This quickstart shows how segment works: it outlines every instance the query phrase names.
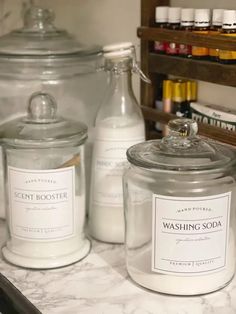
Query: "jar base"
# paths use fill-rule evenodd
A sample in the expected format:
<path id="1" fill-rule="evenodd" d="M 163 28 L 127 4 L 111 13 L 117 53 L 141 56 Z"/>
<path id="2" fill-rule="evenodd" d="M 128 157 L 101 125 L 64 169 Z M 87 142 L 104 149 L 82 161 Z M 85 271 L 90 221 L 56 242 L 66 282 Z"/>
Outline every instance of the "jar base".
<path id="1" fill-rule="evenodd" d="M 11 251 L 5 245 L 2 249 L 2 252 L 3 256 L 6 260 L 12 264 L 25 268 L 38 269 L 46 269 L 57 268 L 69 265 L 79 261 L 86 257 L 90 251 L 91 247 L 91 242 L 87 239 L 85 239 L 84 242 L 83 246 L 77 251 L 72 252 L 71 254 L 58 256 L 54 257 L 44 258 L 37 258 L 26 256 L 21 255 Z"/>
<path id="2" fill-rule="evenodd" d="M 221 283 L 216 286 L 206 287 L 203 286 L 205 285 L 190 285 L 190 281 L 187 279 L 184 285 L 179 285 L 179 279 L 177 285 L 175 288 L 172 281 L 172 285 L 170 284 L 171 278 L 165 282 L 160 283 L 160 285 L 155 282 L 157 281 L 153 282 L 150 277 L 145 274 L 142 274 L 142 272 L 135 272 L 128 270 L 129 275 L 133 281 L 142 287 L 151 291 L 168 295 L 183 296 L 196 296 L 208 294 L 218 291 L 218 290 L 222 289 L 230 283 L 234 277 L 234 274 L 230 276 L 229 276 L 228 280 Z M 180 278 L 183 279 L 184 277 Z"/>

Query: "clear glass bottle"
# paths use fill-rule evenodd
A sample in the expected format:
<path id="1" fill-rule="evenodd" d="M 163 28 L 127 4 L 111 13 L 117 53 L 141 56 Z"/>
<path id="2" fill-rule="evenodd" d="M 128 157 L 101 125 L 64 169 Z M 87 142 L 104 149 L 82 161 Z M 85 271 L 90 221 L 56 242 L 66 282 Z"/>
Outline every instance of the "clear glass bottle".
<path id="1" fill-rule="evenodd" d="M 38 269 L 60 267 L 76 262 L 86 256 L 90 249 L 90 241 L 85 237 L 84 226 L 86 214 L 85 205 L 85 176 L 84 145 L 87 138 L 87 126 L 77 121 L 64 119 L 56 114 L 57 105 L 54 98 L 48 94 L 40 92 L 34 94 L 30 97 L 27 116 L 12 120 L 1 126 L 0 131 L 1 140 L 3 145 L 6 195 L 5 203 L 7 216 L 8 238 L 2 250 L 3 255 L 7 261 L 19 266 Z"/>
<path id="2" fill-rule="evenodd" d="M 196 135 L 198 127 L 196 121 L 182 118 L 169 121 L 170 133 L 161 140 L 153 140 L 135 145 L 128 150 L 127 156 L 131 166 L 124 173 L 124 197 L 126 232 L 126 261 L 128 272 L 133 279 L 142 286 L 159 292 L 177 295 L 195 295 L 212 292 L 225 286 L 233 278 L 235 270 L 236 194 L 236 151 L 211 140 L 202 139 Z"/>
<path id="3" fill-rule="evenodd" d="M 145 138 L 145 131 L 144 120 L 139 106 L 133 92 L 131 79 L 132 75 L 132 70 L 137 69 L 134 57 L 134 48 L 131 43 L 121 43 L 123 44 L 112 45 L 104 47 L 105 68 L 108 72 L 110 76 L 109 85 L 103 102 L 97 114 L 95 125 L 95 140 L 93 152 L 90 201 L 89 220 L 89 227 L 91 235 L 95 238 L 102 241 L 116 243 L 124 243 L 124 224 L 123 201 L 122 178 L 123 172 L 126 165 L 126 150 L 131 146 L 137 143 L 142 142 Z"/>

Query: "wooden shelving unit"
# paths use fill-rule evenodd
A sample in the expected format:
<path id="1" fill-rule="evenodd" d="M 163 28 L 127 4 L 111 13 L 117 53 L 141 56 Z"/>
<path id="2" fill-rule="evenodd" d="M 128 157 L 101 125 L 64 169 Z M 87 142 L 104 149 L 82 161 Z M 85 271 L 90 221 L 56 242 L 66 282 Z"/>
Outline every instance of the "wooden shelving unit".
<path id="1" fill-rule="evenodd" d="M 148 74 L 152 81 L 152 85 L 142 83 L 141 90 L 142 109 L 148 126 L 149 121 L 166 123 L 176 116 L 160 112 L 154 109 L 154 104 L 157 82 L 164 79 L 169 74 L 181 77 L 209 82 L 229 86 L 236 87 L 236 65 L 226 65 L 215 62 L 198 60 L 170 56 L 153 53 L 153 41 L 157 40 L 162 41 L 172 42 L 215 48 L 231 50 L 236 50 L 236 38 L 213 35 L 203 35 L 180 31 L 175 31 L 155 28 L 155 7 L 159 5 L 169 5 L 169 1 L 163 0 L 141 0 L 141 26 L 137 30 L 137 34 L 141 40 L 141 65 L 144 72 Z M 199 134 L 232 145 L 236 146 L 236 132 L 229 131 L 216 127 L 204 124 L 199 124 Z M 153 130 L 147 135 L 151 138 L 155 137 Z"/>
<path id="2" fill-rule="evenodd" d="M 148 57 L 150 68 L 149 72 L 154 73 L 170 74 L 183 77 L 187 77 L 191 79 L 200 80 L 223 85 L 227 85 L 229 86 L 236 87 L 236 65 L 224 65 L 216 62 L 204 61 L 199 61 L 188 59 L 184 59 L 177 57 L 171 57 L 163 55 L 158 55 L 151 52 Z"/>

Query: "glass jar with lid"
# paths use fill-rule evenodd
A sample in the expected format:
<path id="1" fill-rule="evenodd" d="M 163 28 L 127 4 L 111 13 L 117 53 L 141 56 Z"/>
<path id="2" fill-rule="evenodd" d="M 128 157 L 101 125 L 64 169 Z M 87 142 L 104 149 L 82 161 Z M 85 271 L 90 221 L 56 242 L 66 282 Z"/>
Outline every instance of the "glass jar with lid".
<path id="1" fill-rule="evenodd" d="M 101 66 L 102 58 L 101 47 L 97 45 L 83 45 L 72 35 L 65 30 L 59 29 L 54 25 L 54 13 L 50 10 L 34 6 L 25 12 L 23 27 L 0 37 L 0 110 L 1 122 L 12 116 L 23 114 L 29 96 L 35 91 L 40 91 L 49 93 L 57 100 L 58 108 L 61 115 L 65 115 L 69 118 L 77 117 L 80 121 L 84 121 L 88 125 L 89 138 L 86 144 L 87 171 L 89 171 L 89 161 L 91 157 L 91 148 L 93 141 L 93 125 L 98 106 L 105 90 L 106 84 L 106 74 L 102 71 L 98 71 Z M 0 217 L 4 216 L 3 215 L 0 204 Z"/>
<path id="2" fill-rule="evenodd" d="M 8 234 L 8 238 L 2 252 L 6 260 L 16 265 L 29 268 L 52 268 L 67 265 L 75 262 L 87 255 L 90 249 L 90 243 L 84 233 L 85 211 L 85 183 L 84 146 L 87 136 L 87 125 L 76 121 L 64 119 L 56 114 L 57 105 L 54 98 L 48 94 L 40 92 L 34 94 L 30 97 L 27 116 L 12 120 L 1 126 L 0 133 L 2 143 L 5 167 L 6 207 Z"/>
<path id="3" fill-rule="evenodd" d="M 236 153 L 233 149 L 206 139 L 202 139 L 197 136 L 197 122 L 185 118 L 169 121 L 170 134 L 161 140 L 154 140 L 135 145 L 127 150 L 127 155 L 130 165 L 124 176 L 125 219 L 126 223 L 126 255 L 128 272 L 135 281 L 146 288 L 163 293 L 178 295 L 196 295 L 211 292 L 223 287 L 233 278 L 235 269 L 235 241 L 236 223 L 235 219 L 236 201 Z"/>

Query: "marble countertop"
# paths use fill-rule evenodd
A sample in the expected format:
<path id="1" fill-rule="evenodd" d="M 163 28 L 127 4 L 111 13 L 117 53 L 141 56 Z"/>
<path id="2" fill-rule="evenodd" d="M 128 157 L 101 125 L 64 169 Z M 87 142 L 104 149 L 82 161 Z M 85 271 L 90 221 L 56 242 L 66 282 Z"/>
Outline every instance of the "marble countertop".
<path id="1" fill-rule="evenodd" d="M 236 313 L 236 277 L 226 288 L 214 293 L 199 297 L 177 297 L 164 295 L 148 291 L 135 284 L 129 277 L 126 271 L 124 245 L 109 245 L 93 241 L 92 250 L 88 256 L 81 261 L 70 266 L 58 269 L 50 270 L 28 270 L 16 267 L 7 263 L 1 258 L 0 261 L 0 272 L 12 283 L 44 314 L 232 314 Z M 0 220 L 0 237 L 2 242 L 5 236 L 4 226 L 4 222 Z"/>

